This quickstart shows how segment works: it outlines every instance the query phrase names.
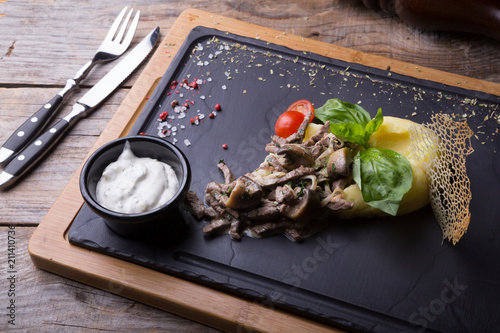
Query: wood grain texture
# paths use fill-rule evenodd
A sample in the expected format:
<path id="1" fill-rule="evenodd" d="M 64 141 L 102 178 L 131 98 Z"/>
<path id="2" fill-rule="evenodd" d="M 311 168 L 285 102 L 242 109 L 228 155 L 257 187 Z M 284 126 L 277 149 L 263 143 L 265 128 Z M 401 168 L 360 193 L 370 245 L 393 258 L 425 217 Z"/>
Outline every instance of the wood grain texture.
<path id="1" fill-rule="evenodd" d="M 374 12 L 364 7 L 361 1 L 327 0 L 280 2 L 270 0 L 252 1 L 233 0 L 219 1 L 168 1 L 155 0 L 151 1 L 131 1 L 126 3 L 141 10 L 142 16 L 137 35 L 142 37 L 158 23 L 164 32 L 171 28 L 177 16 L 186 8 L 196 8 L 293 34 L 333 44 L 441 70 L 494 82 L 500 82 L 500 42 L 479 35 L 424 31 L 409 26 L 396 17 L 383 12 Z M 104 37 L 117 11 L 116 1 L 75 1 L 66 0 L 47 4 L 43 1 L 25 3 L 17 1 L 7 2 L 1 5 L 0 12 L 4 14 L 2 18 L 2 38 L 0 42 L 0 85 L 32 84 L 41 85 L 62 85 L 67 77 L 71 77 L 93 54 Z M 109 64 L 96 68 L 83 84 L 91 85 L 113 65 Z M 131 85 L 137 74 L 126 84 Z M 133 42 L 139 42 L 139 36 Z"/>
<path id="2" fill-rule="evenodd" d="M 22 239 L 18 243 L 18 251 L 23 269 L 23 282 L 19 282 L 20 300 L 26 303 L 19 306 L 24 314 L 19 317 L 21 331 L 59 332 L 76 331 L 180 331 L 193 332 L 212 331 L 206 327 L 135 302 L 41 270 L 33 266 L 28 256 L 27 242 L 35 226 L 40 223 L 60 194 L 78 197 L 78 189 L 64 189 L 78 167 L 98 141 L 99 134 L 105 130 L 117 136 L 128 129 L 121 124 L 108 123 L 146 67 L 144 63 L 104 105 L 87 119 L 81 121 L 34 172 L 30 173 L 20 184 L 8 191 L 0 193 L 0 225 L 16 224 Z M 346 47 L 360 53 L 351 55 L 353 60 L 362 61 L 365 52 L 389 58 L 380 61 L 379 66 L 389 66 L 391 60 L 399 60 L 415 64 L 413 68 L 398 68 L 412 74 L 427 73 L 423 66 L 469 77 L 500 83 L 500 43 L 483 36 L 422 31 L 408 26 L 396 17 L 366 9 L 360 1 L 330 0 L 297 0 L 292 3 L 267 0 L 254 1 L 246 0 L 186 0 L 182 1 L 144 0 L 132 0 L 125 4 L 141 10 L 142 15 L 134 45 L 154 27 L 160 25 L 162 38 L 169 32 L 179 28 L 174 23 L 185 8 L 197 8 L 277 30 L 279 34 L 271 37 L 271 43 L 292 34 L 342 47 Z M 9 1 L 0 1 L 0 146 L 22 121 L 57 92 L 93 54 L 103 39 L 112 21 L 124 4 L 115 0 L 91 1 L 73 1 L 69 0 Z M 60 119 L 71 104 L 112 67 L 112 63 L 95 68 L 83 83 L 84 88 L 73 95 L 55 120 Z M 255 307 L 241 307 L 241 321 L 251 320 Z M 128 101 L 141 100 L 144 90 L 129 96 Z M 166 308 L 174 305 L 155 299 L 155 306 Z M 116 292 L 116 285 L 102 285 L 98 287 Z M 5 228 L 1 228 L 0 244 L 4 244 Z M 200 318 L 193 315 L 192 319 L 208 322 L 211 318 Z M 58 205 L 74 205 L 74 202 L 61 201 Z M 2 272 L 0 287 L 4 290 L 4 276 Z M 209 20 L 214 27 L 220 26 L 216 20 Z M 6 321 L 1 320 L 0 328 L 3 332 Z M 134 297 L 136 292 L 133 288 L 127 296 Z M 472 81 L 484 88 L 482 81 Z M 102 137 L 100 144 L 111 137 Z M 138 106 L 129 102 L 131 108 Z M 299 37 L 295 44 L 302 43 Z M 59 239 L 60 234 L 51 235 Z"/>
<path id="3" fill-rule="evenodd" d="M 52 151 L 49 157 L 45 159 L 16 186 L 0 194 L 1 203 L 0 208 L 1 223 L 29 225 L 38 225 L 70 178 L 75 172 L 83 158 L 94 144 L 127 93 L 129 89 L 122 89 L 115 94 L 101 107 L 87 118 L 80 121 L 62 140 Z M 24 121 L 25 117 L 31 110 L 35 110 L 47 101 L 47 96 L 54 96 L 60 90 L 53 88 L 0 88 L 0 113 L 2 120 L 0 124 L 0 142 L 3 143 L 8 137 Z M 71 96 L 56 116 L 53 123 L 59 120 L 70 111 L 70 106 L 88 90 L 82 89 Z"/>
<path id="4" fill-rule="evenodd" d="M 0 331 L 15 329 L 20 332 L 94 332 L 98 331 L 115 332 L 162 332 L 166 327 L 169 331 L 182 332 L 217 332 L 217 330 L 208 328 L 203 325 L 190 321 L 154 308 L 74 281 L 67 278 L 50 274 L 40 274 L 39 269 L 35 267 L 27 252 L 28 241 L 35 228 L 31 227 L 19 227 L 14 229 L 15 234 L 16 258 L 16 279 L 13 298 L 17 307 L 15 326 L 9 325 L 3 317 L 0 321 Z M 7 262 L 3 259 L 2 266 L 2 277 L 0 281 L 0 289 L 4 295 L 1 300 L 8 300 L 6 293 L 11 286 L 5 275 Z M 8 227 L 0 227 L 0 233 L 2 240 L 7 237 Z"/>

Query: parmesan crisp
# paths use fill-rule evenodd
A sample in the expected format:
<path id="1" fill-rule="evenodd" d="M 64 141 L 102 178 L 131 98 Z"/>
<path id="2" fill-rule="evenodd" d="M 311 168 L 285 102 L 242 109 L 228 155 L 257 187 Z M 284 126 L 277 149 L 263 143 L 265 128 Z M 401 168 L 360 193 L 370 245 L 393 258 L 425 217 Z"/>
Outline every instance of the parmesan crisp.
<path id="1" fill-rule="evenodd" d="M 431 118 L 431 122 L 419 128 L 414 127 L 410 128 L 411 148 L 413 155 L 421 162 L 429 183 L 429 194 L 431 206 L 443 233 L 443 240 L 447 239 L 455 245 L 468 229 L 471 215 L 469 206 L 472 196 L 470 188 L 470 181 L 466 172 L 466 157 L 472 153 L 471 139 L 473 132 L 465 122 L 456 122 L 448 114 L 434 114 Z"/>

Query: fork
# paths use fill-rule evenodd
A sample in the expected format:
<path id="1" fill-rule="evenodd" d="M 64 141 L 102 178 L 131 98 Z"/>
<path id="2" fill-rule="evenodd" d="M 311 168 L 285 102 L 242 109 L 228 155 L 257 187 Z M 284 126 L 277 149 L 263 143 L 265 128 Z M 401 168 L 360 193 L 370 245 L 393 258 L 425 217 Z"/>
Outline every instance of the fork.
<path id="1" fill-rule="evenodd" d="M 64 88 L 55 96 L 28 119 L 11 135 L 0 149 L 0 164 L 6 163 L 27 145 L 34 138 L 39 134 L 55 114 L 57 109 L 61 106 L 64 99 L 73 91 L 77 88 L 80 83 L 89 73 L 96 64 L 110 61 L 116 59 L 124 53 L 131 43 L 137 27 L 141 11 L 137 11 L 131 23 L 130 20 L 133 10 L 132 8 L 125 17 L 128 7 L 125 7 L 115 19 L 104 40 L 96 52 L 93 58 L 82 67 L 75 75 L 72 79 L 68 79 Z"/>

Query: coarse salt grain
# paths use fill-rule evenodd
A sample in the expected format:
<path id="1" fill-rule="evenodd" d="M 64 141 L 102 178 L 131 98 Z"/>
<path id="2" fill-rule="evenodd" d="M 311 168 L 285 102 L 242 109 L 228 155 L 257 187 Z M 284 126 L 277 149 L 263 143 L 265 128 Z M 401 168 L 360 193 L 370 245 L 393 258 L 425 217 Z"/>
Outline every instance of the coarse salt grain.
<path id="1" fill-rule="evenodd" d="M 190 146 L 191 144 L 191 143 L 187 138 L 186 140 L 185 138 L 184 143 L 186 146 Z"/>

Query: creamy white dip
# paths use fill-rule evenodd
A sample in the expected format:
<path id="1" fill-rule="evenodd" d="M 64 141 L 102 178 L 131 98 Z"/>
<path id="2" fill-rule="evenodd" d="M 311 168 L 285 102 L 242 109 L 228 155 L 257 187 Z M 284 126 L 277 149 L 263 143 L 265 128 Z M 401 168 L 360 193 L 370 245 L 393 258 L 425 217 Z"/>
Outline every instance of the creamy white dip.
<path id="1" fill-rule="evenodd" d="M 106 208 L 116 212 L 127 213 L 140 213 L 152 210 L 162 205 L 174 196 L 179 187 L 179 183 L 175 173 L 172 167 L 155 159 L 149 158 L 140 158 L 134 155 L 127 140 L 123 151 L 117 160 L 106 167 L 97 185 L 96 191 L 97 201 Z"/>

